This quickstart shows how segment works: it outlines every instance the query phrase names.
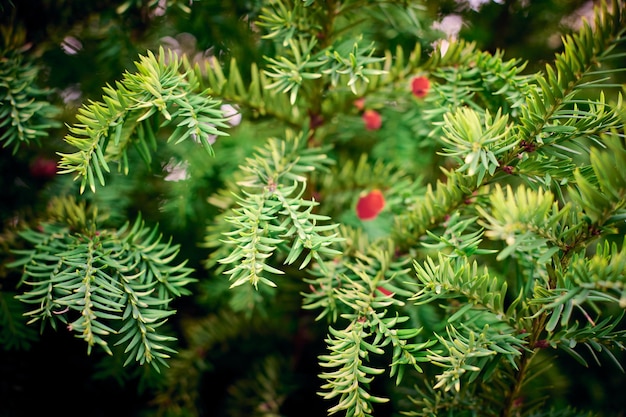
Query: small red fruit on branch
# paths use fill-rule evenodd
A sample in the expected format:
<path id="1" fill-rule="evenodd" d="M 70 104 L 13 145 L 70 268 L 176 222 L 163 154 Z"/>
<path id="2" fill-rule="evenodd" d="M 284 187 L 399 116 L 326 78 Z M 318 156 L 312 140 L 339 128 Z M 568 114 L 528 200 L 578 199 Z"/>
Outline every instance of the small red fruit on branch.
<path id="1" fill-rule="evenodd" d="M 413 78 L 411 85 L 412 89 L 412 93 L 418 98 L 423 98 L 427 95 L 430 88 L 430 84 L 429 79 L 423 76 Z"/>
<path id="2" fill-rule="evenodd" d="M 377 130 L 381 128 L 382 124 L 382 119 L 381 114 L 374 110 L 368 109 L 363 112 L 362 116 L 365 126 L 367 130 Z"/>
<path id="3" fill-rule="evenodd" d="M 33 177 L 39 179 L 48 180 L 52 178 L 56 175 L 57 171 L 57 161 L 48 158 L 40 157 L 35 159 L 30 166 L 30 172 Z"/>
<path id="4" fill-rule="evenodd" d="M 383 209 L 385 205 L 385 200 L 383 195 L 381 191 L 376 188 L 367 194 L 359 198 L 356 206 L 356 210 L 358 218 L 362 220 L 374 220 Z"/>

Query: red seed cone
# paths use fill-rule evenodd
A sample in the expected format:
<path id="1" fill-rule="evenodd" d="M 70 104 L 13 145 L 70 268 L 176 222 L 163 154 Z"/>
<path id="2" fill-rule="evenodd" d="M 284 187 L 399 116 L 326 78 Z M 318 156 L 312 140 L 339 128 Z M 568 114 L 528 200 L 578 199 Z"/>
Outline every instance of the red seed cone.
<path id="1" fill-rule="evenodd" d="M 369 193 L 361 197 L 358 201 L 356 206 L 356 210 L 358 218 L 362 220 L 374 220 L 383 209 L 385 205 L 385 200 L 383 195 L 381 191 L 376 188 Z"/>
<path id="2" fill-rule="evenodd" d="M 366 130 L 377 130 L 381 128 L 382 124 L 382 117 L 378 112 L 374 110 L 368 109 L 363 112 L 362 118 L 365 124 Z"/>
<path id="3" fill-rule="evenodd" d="M 411 85 L 412 89 L 412 93 L 418 98 L 423 98 L 427 95 L 430 88 L 430 83 L 427 77 L 422 76 L 413 78 Z"/>
<path id="4" fill-rule="evenodd" d="M 39 179 L 48 180 L 53 178 L 57 173 L 57 163 L 55 160 L 43 157 L 39 157 L 33 161 L 30 166 L 30 172 L 33 177 Z"/>

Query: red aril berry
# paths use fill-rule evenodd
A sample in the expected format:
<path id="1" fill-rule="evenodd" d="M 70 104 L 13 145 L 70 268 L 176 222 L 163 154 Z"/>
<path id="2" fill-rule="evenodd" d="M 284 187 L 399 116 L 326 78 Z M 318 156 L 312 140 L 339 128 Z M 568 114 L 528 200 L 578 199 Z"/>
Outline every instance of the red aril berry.
<path id="1" fill-rule="evenodd" d="M 365 105 L 365 98 L 363 97 L 357 98 L 359 99 L 354 100 L 353 105 L 360 111 L 362 111 L 364 109 Z"/>
<path id="2" fill-rule="evenodd" d="M 418 98 L 423 98 L 427 95 L 430 88 L 430 83 L 427 77 L 422 76 L 413 78 L 412 83 L 411 81 L 412 93 Z"/>
<path id="3" fill-rule="evenodd" d="M 48 180 L 52 178 L 56 175 L 57 171 L 57 164 L 55 160 L 43 157 L 39 157 L 33 161 L 30 166 L 30 172 L 33 177 L 39 179 Z"/>
<path id="4" fill-rule="evenodd" d="M 377 130 L 381 128 L 382 124 L 382 119 L 381 114 L 374 110 L 368 109 L 363 112 L 362 118 L 365 124 L 366 130 Z"/>
<path id="5" fill-rule="evenodd" d="M 376 188 L 369 193 L 359 198 L 356 206 L 356 210 L 358 218 L 362 220 L 374 220 L 383 209 L 385 205 L 385 200 L 383 195 L 381 191 Z"/>

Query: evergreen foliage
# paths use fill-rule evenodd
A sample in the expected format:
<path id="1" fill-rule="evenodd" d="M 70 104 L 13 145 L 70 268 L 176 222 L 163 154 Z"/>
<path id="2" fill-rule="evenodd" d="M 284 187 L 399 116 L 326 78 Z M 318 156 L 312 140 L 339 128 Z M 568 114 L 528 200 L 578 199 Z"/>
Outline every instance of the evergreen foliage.
<path id="1" fill-rule="evenodd" d="M 429 2 L 276 0 L 239 3 L 128 0 L 109 2 L 90 30 L 101 34 L 106 16 L 116 28 L 140 15 L 144 30 L 132 43 L 149 47 L 117 80 L 103 80 L 101 100 L 85 97 L 76 109 L 53 98 L 52 90 L 36 87 L 46 67 L 45 41 L 34 54 L 19 36 L 5 36 L 0 68 L 0 143 L 18 157 L 36 145 L 59 156 L 57 172 L 40 185 L 34 208 L 18 207 L 5 218 L 0 237 L 0 341 L 5 352 L 29 351 L 38 341 L 35 322 L 41 334 L 68 331 L 87 344 L 87 352 L 99 366 L 96 377 L 134 382 L 152 398 L 140 415 L 313 415 L 317 412 L 350 416 L 400 415 L 425 416 L 564 416 L 603 415 L 597 403 L 570 408 L 560 386 L 585 386 L 568 367 L 563 351 L 585 370 L 604 365 L 605 376 L 624 383 L 626 283 L 626 128 L 622 96 L 626 33 L 626 7 L 618 1 L 601 2 L 576 32 L 562 36 L 562 48 L 541 71 L 530 72 L 524 59 L 506 57 L 505 51 L 483 51 L 476 42 L 443 37 L 430 29 Z M 208 16 L 234 16 L 247 27 L 245 40 L 259 56 L 222 52 L 220 44 L 202 53 L 188 36 L 168 37 L 178 24 L 196 27 Z M 1 22 L 5 34 L 20 33 L 20 9 L 12 5 L 14 16 Z M 109 53 L 96 55 L 104 63 L 115 61 Z M 19 175 L 5 187 L 20 187 Z"/>
<path id="2" fill-rule="evenodd" d="M 126 73 L 122 81 L 117 83 L 115 88 L 107 86 L 104 90 L 103 102 L 94 102 L 79 109 L 77 117 L 78 123 L 70 127 L 65 141 L 79 151 L 69 154 L 61 154 L 60 173 L 77 173 L 76 177 L 82 177 L 80 192 L 88 185 L 94 193 L 96 178 L 101 185 L 105 185 L 103 171 L 110 172 L 108 161 L 116 161 L 124 175 L 129 173 L 127 150 L 132 143 L 147 164 L 151 163 L 151 153 L 157 146 L 155 131 L 174 123 L 176 127 L 168 136 L 167 141 L 177 144 L 192 137 L 212 155 L 210 137 L 226 134 L 215 127 L 227 127 L 221 111 L 216 108 L 220 103 L 203 94 L 192 94 L 199 84 L 191 70 L 181 74 L 179 70 L 182 62 L 170 51 L 166 54 L 162 48 L 157 59 L 151 52 L 137 63 L 137 74 Z M 164 120 L 160 122 L 158 115 L 162 116 Z"/>
<path id="3" fill-rule="evenodd" d="M 190 294 L 184 287 L 192 281 L 187 276 L 193 271 L 184 264 L 168 265 L 177 256 L 178 246 L 163 241 L 156 228 L 150 229 L 139 219 L 132 225 L 128 223 L 117 230 L 98 230 L 95 212 L 71 201 L 52 201 L 56 222 L 42 223 L 41 230 L 26 230 L 20 235 L 33 248 L 14 251 L 18 258 L 9 267 L 23 267 L 24 273 L 19 285 L 27 287 L 17 298 L 31 307 L 25 314 L 31 323 L 40 321 L 42 329 L 47 324 L 55 328 L 61 323 L 88 343 L 88 353 L 95 344 L 112 354 L 107 339 L 116 334 L 120 335 L 115 345 L 125 345 L 126 364 L 133 360 L 143 363 L 164 364 L 170 353 L 176 351 L 166 345 L 176 338 L 162 334 L 158 330 L 175 311 L 167 307 L 174 296 Z"/>
<path id="4" fill-rule="evenodd" d="M 3 58 L 0 62 L 0 101 L 2 108 L 0 115 L 0 127 L 2 131 L 0 138 L 3 147 L 12 147 L 14 155 L 22 145 L 32 141 L 37 142 L 42 138 L 48 136 L 50 130 L 58 126 L 58 122 L 54 118 L 58 113 L 58 109 L 46 100 L 49 91 L 38 88 L 35 83 L 38 76 L 38 68 L 18 51 L 10 49 L 6 46 L 1 45 Z"/>

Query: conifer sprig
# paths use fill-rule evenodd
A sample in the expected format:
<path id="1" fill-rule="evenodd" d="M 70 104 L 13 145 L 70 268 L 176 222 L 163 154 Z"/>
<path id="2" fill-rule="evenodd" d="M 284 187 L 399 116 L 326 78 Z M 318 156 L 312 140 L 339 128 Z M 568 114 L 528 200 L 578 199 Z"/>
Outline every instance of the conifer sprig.
<path id="1" fill-rule="evenodd" d="M 23 268 L 22 286 L 27 287 L 18 298 L 31 307 L 26 314 L 34 322 L 39 321 L 42 329 L 48 324 L 56 329 L 59 324 L 64 325 L 87 343 L 89 353 L 96 344 L 111 355 L 110 342 L 125 346 L 126 362 L 149 363 L 158 369 L 174 351 L 168 344 L 176 339 L 165 334 L 161 328 L 175 311 L 168 306 L 173 298 L 188 294 L 186 285 L 195 280 L 189 277 L 192 270 L 183 263 L 172 264 L 178 253 L 178 246 L 164 241 L 156 228 L 148 229 L 140 218 L 133 224 L 128 223 L 118 230 L 98 229 L 95 217 L 88 217 L 80 230 L 69 225 L 72 221 L 43 223 L 40 230 L 25 230 L 21 234 L 31 248 L 14 251 L 19 257 L 11 266 Z M 76 209 L 73 202 L 57 201 L 71 208 L 63 211 L 70 213 Z"/>
<path id="2" fill-rule="evenodd" d="M 2 59 L 0 59 L 0 141 L 3 147 L 11 147 L 14 155 L 22 145 L 27 145 L 31 142 L 39 143 L 40 139 L 48 136 L 50 129 L 57 127 L 61 124 L 54 119 L 60 111 L 45 99 L 51 92 L 37 87 L 39 68 L 27 60 L 23 54 L 10 51 L 1 51 Z"/>
<path id="3" fill-rule="evenodd" d="M 342 319 L 350 321 L 345 329 L 335 329 L 331 324 L 327 340 L 329 354 L 320 356 L 320 365 L 324 368 L 335 368 L 335 370 L 323 372 L 320 377 L 327 381 L 321 388 L 327 391 L 319 393 L 326 399 L 338 398 L 337 404 L 329 409 L 329 414 L 344 410 L 348 416 L 372 416 L 372 403 L 388 402 L 386 398 L 370 394 L 370 385 L 376 376 L 385 372 L 385 368 L 376 368 L 366 364 L 370 355 L 384 355 L 385 347 L 391 345 L 392 353 L 390 368 L 390 376 L 396 376 L 396 382 L 400 382 L 404 373 L 404 365 L 410 365 L 416 371 L 421 372 L 418 362 L 423 361 L 426 355 L 426 348 L 432 344 L 428 341 L 421 343 L 412 343 L 421 330 L 397 327 L 410 319 L 404 316 L 386 317 L 389 309 L 404 305 L 385 288 L 387 281 L 384 277 L 386 272 L 385 267 L 370 278 L 367 266 L 358 263 L 348 268 L 359 278 L 355 280 L 346 280 L 347 287 L 338 287 L 334 289 L 339 301 L 349 308 L 349 312 L 342 314 Z"/>
<path id="4" fill-rule="evenodd" d="M 232 288 L 249 282 L 255 287 L 261 282 L 271 286 L 275 285 L 269 274 L 282 274 L 281 270 L 272 265 L 272 255 L 277 248 L 287 251 L 283 264 L 292 264 L 299 260 L 301 270 L 313 260 L 323 264 L 323 256 L 332 256 L 340 253 L 331 247 L 339 240 L 336 234 L 327 234 L 338 226 L 334 224 L 320 224 L 330 218 L 313 212 L 317 202 L 303 198 L 307 182 L 306 175 L 316 169 L 325 169 L 330 161 L 320 148 L 304 148 L 302 140 L 305 133 L 297 136 L 289 135 L 286 140 L 272 139 L 241 167 L 244 177 L 237 183 L 242 189 L 239 193 L 237 206 L 224 217 L 232 229 L 223 233 L 228 238 L 224 241 L 231 249 L 231 253 L 218 262 L 231 267 L 224 272 L 231 277 Z"/>
<path id="5" fill-rule="evenodd" d="M 81 178 L 80 192 L 88 186 L 95 193 L 96 183 L 105 184 L 104 174 L 110 172 L 109 163 L 114 162 L 118 164 L 119 170 L 125 174 L 129 173 L 128 152 L 132 145 L 148 165 L 152 161 L 152 153 L 157 150 L 159 130 L 168 127 L 173 129 L 168 132 L 167 142 L 179 143 L 185 140 L 194 139 L 212 156 L 211 137 L 227 134 L 219 128 L 229 127 L 219 106 L 221 102 L 211 98 L 208 91 L 198 92 L 199 83 L 192 70 L 186 69 L 182 59 L 172 52 L 161 48 L 156 56 L 150 51 L 136 63 L 137 73 L 127 72 L 121 81 L 116 82 L 115 86 L 104 87 L 104 94 L 101 102 L 92 102 L 78 110 L 78 123 L 69 127 L 69 133 L 65 139 L 67 143 L 78 149 L 75 153 L 61 154 L 60 173 L 75 173 L 75 179 Z"/>

